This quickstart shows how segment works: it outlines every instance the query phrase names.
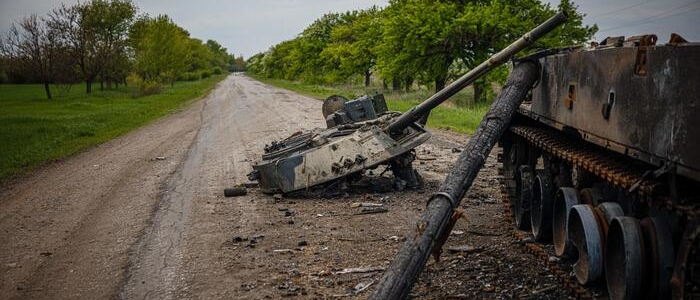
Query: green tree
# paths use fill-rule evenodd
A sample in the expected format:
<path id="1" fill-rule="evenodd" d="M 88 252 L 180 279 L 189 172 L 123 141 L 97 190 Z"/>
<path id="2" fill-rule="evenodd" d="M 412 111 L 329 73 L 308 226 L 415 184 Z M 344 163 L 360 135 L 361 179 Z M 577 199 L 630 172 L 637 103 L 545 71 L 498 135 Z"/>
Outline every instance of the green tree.
<path id="1" fill-rule="evenodd" d="M 380 9 L 375 6 L 365 10 L 349 12 L 345 17 L 346 21 L 333 27 L 330 36 L 330 41 L 321 53 L 321 57 L 329 61 L 333 61 L 336 68 L 329 70 L 332 82 L 339 81 L 357 74 L 364 75 L 364 86 L 369 86 L 371 77 L 376 60 L 376 53 L 375 49 L 381 42 L 381 28 Z"/>
<path id="2" fill-rule="evenodd" d="M 67 45 L 71 55 L 76 63 L 82 77 L 86 84 L 86 93 L 91 93 L 93 83 L 99 76 L 108 77 L 115 76 L 122 72 L 106 72 L 107 68 L 113 70 L 122 66 L 126 56 L 127 34 L 137 10 L 136 6 L 128 0 L 94 0 L 81 4 L 70 6 L 63 5 L 49 14 L 49 26 L 53 28 L 63 42 Z"/>
<path id="3" fill-rule="evenodd" d="M 134 68 L 137 74 L 146 80 L 164 82 L 174 84 L 175 78 L 187 69 L 187 63 L 191 61 L 192 56 L 191 49 L 192 44 L 189 38 L 189 33 L 175 24 L 167 15 L 160 15 L 154 18 L 143 18 L 137 21 L 131 32 L 130 36 L 134 54 Z"/>
<path id="4" fill-rule="evenodd" d="M 227 49 L 214 40 L 207 40 L 206 46 L 212 55 L 210 61 L 212 67 L 218 67 L 222 69 L 227 69 L 227 62 L 229 54 L 228 55 Z"/>
<path id="5" fill-rule="evenodd" d="M 451 76 L 451 72 L 462 73 L 474 67 L 491 55 L 536 25 L 555 13 L 553 9 L 537 0 L 528 0 L 508 1 L 502 0 L 480 1 L 399 0 L 398 0 L 392 0 L 385 10 L 384 19 L 383 43 L 378 52 L 378 65 L 383 75 L 394 78 L 415 75 L 424 82 L 433 81 L 436 91 L 442 89 Z M 578 44 L 591 37 L 598 28 L 581 25 L 582 15 L 576 12 L 576 6 L 565 0 L 559 6 L 570 13 L 571 21 L 547 38 L 540 40 L 536 46 L 542 48 L 556 47 L 567 44 Z M 483 99 L 483 90 L 489 85 L 488 78 L 483 78 L 475 83 L 475 102 Z M 459 63 L 455 69 L 455 62 Z"/>

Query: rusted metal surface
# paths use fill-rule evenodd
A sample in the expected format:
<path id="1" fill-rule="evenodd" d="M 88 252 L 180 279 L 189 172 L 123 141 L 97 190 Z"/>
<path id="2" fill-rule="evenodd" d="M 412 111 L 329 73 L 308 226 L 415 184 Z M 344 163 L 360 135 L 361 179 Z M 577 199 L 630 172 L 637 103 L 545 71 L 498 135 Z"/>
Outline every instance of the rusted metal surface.
<path id="1" fill-rule="evenodd" d="M 537 170 L 533 185 L 532 201 L 530 208 L 530 217 L 533 235 L 536 241 L 547 241 L 551 240 L 552 234 L 552 211 L 554 199 L 554 187 L 552 181 L 552 176 L 547 170 Z"/>
<path id="2" fill-rule="evenodd" d="M 524 165 L 519 167 L 515 177 L 516 185 L 514 199 L 512 207 L 516 226 L 520 229 L 530 229 L 531 227 L 530 209 L 533 196 L 534 180 L 534 173 L 532 169 L 529 165 Z"/>
<path id="3" fill-rule="evenodd" d="M 606 253 L 605 269 L 607 289 L 611 299 L 639 299 L 642 297 L 644 288 L 643 281 L 647 271 L 645 267 L 644 255 L 643 238 L 641 229 L 638 219 L 631 217 L 617 217 L 611 222 Z"/>
<path id="4" fill-rule="evenodd" d="M 533 119 L 561 130 L 575 130 L 585 140 L 617 152 L 646 162 L 656 166 L 669 165 L 670 171 L 700 182 L 700 117 L 700 105 L 698 99 L 700 92 L 700 69 L 700 43 L 686 43 L 680 36 L 673 37 L 669 45 L 656 45 L 656 35 L 645 35 L 626 39 L 612 38 L 592 50 L 576 50 L 538 58 L 543 67 L 543 75 L 539 83 L 533 90 L 532 102 L 521 105 L 520 112 Z"/>
<path id="5" fill-rule="evenodd" d="M 555 250 L 555 255 L 560 256 L 573 252 L 573 246 L 567 233 L 568 231 L 568 226 L 569 214 L 572 207 L 579 204 L 578 193 L 575 188 L 569 187 L 562 187 L 557 190 L 554 202 L 552 224 L 553 222 L 553 242 Z"/>
<path id="6" fill-rule="evenodd" d="M 645 164 L 608 151 L 590 143 L 577 136 L 564 133 L 545 126 L 515 125 L 510 127 L 515 136 L 526 141 L 543 153 L 572 165 L 574 169 L 578 168 L 583 172 L 589 172 L 623 191 L 627 191 L 636 184 L 640 187 L 635 189 L 631 199 L 645 201 L 647 208 L 655 207 L 656 213 L 665 216 L 664 221 L 675 220 L 687 220 L 680 223 L 683 234 L 677 251 L 671 250 L 674 244 L 671 238 L 674 234 L 661 223 L 639 226 L 645 230 L 639 234 L 643 256 L 643 266 L 635 266 L 639 268 L 648 266 L 642 275 L 646 283 L 643 289 L 634 292 L 642 291 L 651 298 L 663 299 L 668 297 L 670 288 L 674 299 L 689 299 L 700 295 L 700 224 L 698 220 L 700 209 L 697 202 L 697 197 L 674 202 L 665 196 L 668 191 L 665 180 L 649 177 L 645 179 Z M 603 202 L 593 209 L 600 223 L 597 225 L 604 240 L 609 240 L 607 225 L 615 218 L 625 214 L 621 206 L 615 202 Z M 591 204 L 605 200 L 595 188 L 582 188 L 591 182 L 579 186 L 581 192 L 585 192 L 586 202 Z M 617 295 L 626 295 L 629 287 L 623 284 L 620 288 L 618 283 L 626 280 L 612 275 L 611 279 L 619 281 L 609 283 L 618 287 Z M 537 244 L 528 244 L 527 248 L 542 248 Z M 571 289 L 578 296 L 577 291 L 585 290 L 580 287 Z M 615 268 L 625 268 L 625 264 L 618 264 Z M 619 247 L 620 241 L 610 247 Z M 523 238 L 522 232 L 518 231 L 518 237 Z M 676 261 L 673 267 L 668 266 L 672 261 Z M 667 280 L 672 271 L 672 280 Z M 654 227 L 652 232 L 646 227 Z M 652 221 L 643 221 L 643 225 Z M 533 250 L 538 253 L 545 250 Z M 589 181 L 585 178 L 578 181 Z"/>
<path id="7" fill-rule="evenodd" d="M 671 280 L 672 298 L 677 300 L 684 299 L 695 299 L 700 298 L 700 220 L 694 219 L 688 223 L 681 239 L 679 248 Z"/>
<path id="8" fill-rule="evenodd" d="M 563 286 L 568 289 L 570 293 L 574 298 L 583 300 L 594 299 L 593 295 L 587 289 L 580 285 L 574 277 L 570 276 L 568 272 L 563 269 L 557 262 L 550 260 L 550 255 L 547 250 L 545 250 L 541 244 L 535 243 L 524 243 L 519 243 L 525 250 L 546 264 L 548 268 L 556 277 Z M 504 212 L 506 216 L 506 221 L 513 221 L 514 218 L 510 203 L 512 202 L 511 198 L 513 197 L 512 193 L 508 191 L 505 184 L 501 194 L 504 200 Z M 525 232 L 513 227 L 511 231 L 511 236 L 517 241 L 523 241 L 527 240 Z M 506 178 L 502 179 L 505 183 Z"/>
<path id="9" fill-rule="evenodd" d="M 674 265 L 675 256 L 672 235 L 672 231 L 667 219 L 659 217 L 644 218 L 639 222 L 642 229 L 644 241 L 644 252 L 646 256 L 647 270 L 648 279 L 646 283 L 646 294 L 650 295 L 648 299 L 666 299 L 670 293 L 670 283 L 671 275 Z"/>
<path id="10" fill-rule="evenodd" d="M 575 274 L 578 282 L 584 285 L 590 284 L 600 279 L 603 273 L 603 245 L 604 241 L 602 229 L 600 226 L 600 221 L 592 206 L 588 204 L 574 205 L 570 211 L 569 219 L 567 224 L 569 237 L 577 251 L 578 255 L 578 259 L 574 265 Z"/>
<path id="11" fill-rule="evenodd" d="M 628 189 L 637 183 L 641 181 L 640 187 L 636 190 L 642 195 L 650 195 L 658 182 L 643 180 L 643 175 L 646 170 L 643 166 L 630 161 L 625 161 L 601 151 L 597 146 L 589 144 L 582 140 L 573 138 L 559 131 L 547 128 L 522 125 L 515 125 L 510 128 L 513 133 L 524 138 L 541 149 L 561 159 L 586 170 L 616 186 Z"/>

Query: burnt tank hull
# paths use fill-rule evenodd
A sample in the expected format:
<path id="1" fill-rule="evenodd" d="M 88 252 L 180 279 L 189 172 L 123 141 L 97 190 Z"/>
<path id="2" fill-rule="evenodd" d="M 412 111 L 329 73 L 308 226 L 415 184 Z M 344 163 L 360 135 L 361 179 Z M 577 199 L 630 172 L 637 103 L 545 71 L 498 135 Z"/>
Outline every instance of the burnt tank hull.
<path id="1" fill-rule="evenodd" d="M 677 45 L 631 46 L 614 47 L 585 51 L 570 51 L 540 58 L 543 72 L 539 83 L 532 91 L 532 101 L 522 105 L 519 112 L 523 115 L 561 130 L 568 128 L 578 131 L 585 140 L 624 155 L 658 166 L 671 163 L 679 174 L 700 182 L 700 83 L 700 44 L 685 43 Z"/>
<path id="2" fill-rule="evenodd" d="M 635 299 L 645 297 L 652 299 L 700 299 L 700 221 L 700 71 L 700 43 L 689 43 L 675 34 L 667 44 L 656 45 L 656 35 L 609 38 L 589 49 L 574 48 L 547 50 L 528 57 L 539 62 L 542 71 L 539 81 L 531 90 L 529 98 L 521 104 L 507 132 L 501 139 L 503 172 L 511 209 L 517 230 L 530 230 L 538 243 L 553 243 L 556 255 L 571 263 L 577 281 L 583 285 L 604 285 L 610 299 Z"/>
<path id="3" fill-rule="evenodd" d="M 430 138 L 431 134 L 418 124 L 414 124 L 404 129 L 401 135 L 391 135 L 382 128 L 400 114 L 388 114 L 374 120 L 335 127 L 308 134 L 308 138 L 301 137 L 297 143 L 299 147 L 286 147 L 263 156 L 263 160 L 257 163 L 253 167 L 263 192 L 270 193 L 286 193 L 299 190 L 304 190 L 319 184 L 336 180 L 381 164 L 385 164 L 392 159 L 407 153 Z"/>

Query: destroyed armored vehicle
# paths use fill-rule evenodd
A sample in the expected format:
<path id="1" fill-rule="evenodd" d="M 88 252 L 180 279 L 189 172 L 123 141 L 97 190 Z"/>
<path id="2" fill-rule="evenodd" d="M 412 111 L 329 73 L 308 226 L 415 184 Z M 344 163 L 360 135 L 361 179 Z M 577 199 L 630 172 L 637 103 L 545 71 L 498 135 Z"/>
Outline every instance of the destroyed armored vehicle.
<path id="1" fill-rule="evenodd" d="M 253 166 L 254 171 L 249 175 L 249 179 L 258 181 L 263 192 L 270 193 L 285 193 L 308 189 L 317 185 L 337 180 L 344 180 L 367 169 L 373 169 L 380 165 L 390 165 L 393 173 L 409 187 L 418 187 L 420 180 L 411 164 L 414 158 L 413 149 L 428 140 L 431 135 L 421 124 L 411 123 L 399 132 L 388 133 L 384 128 L 402 114 L 388 111 L 383 95 L 377 94 L 373 96 L 362 96 L 351 101 L 339 96 L 332 96 L 325 100 L 322 109 L 328 128 L 318 128 L 305 132 L 301 131 L 281 141 L 275 141 L 265 147 L 262 160 Z"/>
<path id="2" fill-rule="evenodd" d="M 700 63 L 700 43 L 689 43 L 675 33 L 667 44 L 657 44 L 657 36 L 611 37 L 586 49 L 579 47 L 547 50 L 525 58 L 537 61 L 542 66 L 539 81 L 522 104 L 501 141 L 503 169 L 516 227 L 530 231 L 536 241 L 554 244 L 556 254 L 572 262 L 576 279 L 583 285 L 605 285 L 610 299 L 668 299 L 700 299 Z"/>

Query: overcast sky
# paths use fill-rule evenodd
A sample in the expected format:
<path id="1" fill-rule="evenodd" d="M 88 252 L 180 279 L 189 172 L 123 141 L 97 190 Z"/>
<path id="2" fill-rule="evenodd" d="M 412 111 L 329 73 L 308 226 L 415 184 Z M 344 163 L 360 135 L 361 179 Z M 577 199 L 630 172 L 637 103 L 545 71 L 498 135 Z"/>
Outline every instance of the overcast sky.
<path id="1" fill-rule="evenodd" d="M 141 11 L 151 15 L 166 14 L 173 18 L 175 22 L 189 31 L 192 36 L 203 40 L 215 39 L 235 54 L 243 54 L 246 58 L 284 40 L 291 39 L 315 19 L 328 12 L 338 12 L 369 7 L 373 5 L 385 6 L 388 0 L 233 0 L 227 1 L 205 0 L 134 0 Z M 623 35 L 629 36 L 655 32 L 659 37 L 659 43 L 667 42 L 671 32 L 676 32 L 690 41 L 700 42 L 700 0 L 573 0 L 579 7 L 579 11 L 588 14 L 584 20 L 586 24 L 597 23 L 600 29 L 596 37 L 599 42 L 607 36 Z M 61 3 L 72 4 L 77 0 L 0 0 L 0 32 L 4 34 L 14 21 L 33 13 L 43 15 Z M 552 3 L 555 7 L 558 1 L 544 1 Z"/>

